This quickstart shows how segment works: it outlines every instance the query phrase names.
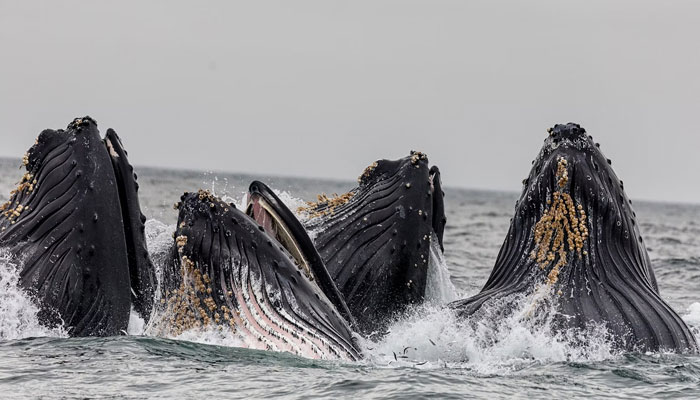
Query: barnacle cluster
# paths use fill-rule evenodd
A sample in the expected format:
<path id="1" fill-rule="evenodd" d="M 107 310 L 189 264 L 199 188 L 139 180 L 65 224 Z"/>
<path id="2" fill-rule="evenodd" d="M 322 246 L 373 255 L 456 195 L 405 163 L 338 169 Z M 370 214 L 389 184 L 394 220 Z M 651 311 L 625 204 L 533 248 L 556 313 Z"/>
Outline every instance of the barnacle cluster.
<path id="1" fill-rule="evenodd" d="M 12 208 L 13 204 L 18 201 L 18 196 L 24 193 L 30 193 L 36 188 L 37 181 L 31 173 L 27 172 L 23 176 L 16 189 L 12 190 L 10 193 L 10 200 L 0 206 L 0 211 L 4 217 L 5 217 L 9 220 L 11 224 L 14 224 L 21 214 L 21 213 L 29 210 L 29 207 L 19 204 L 16 207 Z"/>
<path id="2" fill-rule="evenodd" d="M 229 211 L 228 207 L 232 205 L 227 204 L 215 196 L 207 190 L 199 189 L 197 193 L 198 199 L 203 202 L 205 201 L 208 202 L 209 207 L 213 209 L 215 208 L 217 204 L 222 207 L 225 212 Z M 178 210 L 182 207 L 183 203 L 181 201 L 173 204 L 173 209 Z M 189 195 L 189 192 L 185 192 L 185 196 Z"/>
<path id="3" fill-rule="evenodd" d="M 420 160 L 427 160 L 427 156 L 423 153 L 419 151 L 411 151 L 411 163 L 415 165 L 416 163 L 417 165 Z"/>
<path id="4" fill-rule="evenodd" d="M 307 202 L 305 206 L 300 207 L 296 210 L 301 213 L 309 213 L 309 218 L 313 218 L 330 215 L 334 214 L 336 208 L 345 204 L 350 201 L 354 194 L 353 192 L 349 192 L 342 195 L 334 194 L 329 197 L 324 193 L 317 196 L 317 202 Z"/>
<path id="5" fill-rule="evenodd" d="M 365 179 L 369 177 L 374 169 L 378 166 L 378 162 L 375 161 L 375 162 L 370 165 L 366 167 L 362 174 L 357 178 L 358 183 L 360 183 Z"/>
<path id="6" fill-rule="evenodd" d="M 178 289 L 166 292 L 161 304 L 165 305 L 165 314 L 169 320 L 168 327 L 172 334 L 176 335 L 193 328 L 200 328 L 215 324 L 222 329 L 227 323 L 232 331 L 236 331 L 234 312 L 225 305 L 219 308 L 214 301 L 210 277 L 196 268 L 195 262 L 187 256 L 182 254 L 188 238 L 182 234 L 176 238 L 176 243 L 180 257 L 180 268 L 181 282 Z M 229 291 L 227 296 L 231 297 L 233 293 Z M 236 315 L 240 315 L 237 310 Z"/>
<path id="7" fill-rule="evenodd" d="M 549 207 L 535 226 L 534 238 L 535 248 L 530 255 L 543 270 L 550 265 L 555 264 L 547 276 L 546 284 L 550 287 L 557 282 L 560 271 L 568 262 L 568 254 L 575 251 L 579 257 L 587 254 L 583 249 L 584 243 L 589 235 L 586 212 L 580 204 L 576 206 L 570 194 L 564 192 L 568 179 L 567 160 L 559 157 L 556 175 L 558 190 L 553 193 L 552 200 L 546 201 Z"/>

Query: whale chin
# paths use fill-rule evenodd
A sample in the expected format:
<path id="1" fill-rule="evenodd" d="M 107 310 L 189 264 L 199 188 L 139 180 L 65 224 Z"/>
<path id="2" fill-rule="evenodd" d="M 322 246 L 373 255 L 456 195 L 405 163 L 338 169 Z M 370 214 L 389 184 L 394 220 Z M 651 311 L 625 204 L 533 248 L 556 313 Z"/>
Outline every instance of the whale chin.
<path id="1" fill-rule="evenodd" d="M 350 311 L 357 321 L 359 331 L 366 335 L 381 334 L 392 319 L 412 305 L 424 302 L 431 245 L 441 246 L 445 223 L 444 204 L 439 168 L 429 166 L 427 156 L 419 152 L 411 152 L 410 156 L 397 160 L 380 160 L 367 167 L 358 180 L 358 187 L 341 196 L 319 196 L 318 202 L 310 203 L 298 211 L 307 216 L 304 227 L 315 234 L 314 243 L 333 280 L 344 297 Z M 433 236 L 439 243 L 431 243 Z"/>
<path id="2" fill-rule="evenodd" d="M 665 350 L 697 352 L 695 338 L 682 320 L 660 296 L 652 267 L 630 201 L 625 194 L 623 184 L 614 173 L 609 159 L 605 158 L 590 136 L 578 124 L 566 124 L 553 127 L 533 166 L 516 206 L 510 228 L 487 283 L 476 296 L 450 304 L 462 316 L 469 316 L 483 307 L 507 307 L 508 302 L 498 300 L 511 296 L 546 291 L 552 300 L 538 304 L 535 299 L 532 308 L 547 304 L 555 308 L 555 330 L 586 329 L 591 323 L 604 325 L 616 346 L 626 350 L 652 351 Z"/>
<path id="3" fill-rule="evenodd" d="M 0 246 L 9 248 L 12 254 L 21 259 L 20 284 L 40 305 L 39 321 L 49 327 L 64 326 L 71 336 L 102 336 L 119 334 L 127 328 L 131 304 L 147 321 L 152 307 L 155 273 L 147 253 L 144 232 L 144 217 L 140 210 L 136 177 L 117 134 L 110 128 L 104 140 L 100 138 L 95 121 L 89 117 L 76 119 L 64 130 L 44 130 L 22 160 L 26 171 L 7 203 L 3 205 L 0 217 Z"/>

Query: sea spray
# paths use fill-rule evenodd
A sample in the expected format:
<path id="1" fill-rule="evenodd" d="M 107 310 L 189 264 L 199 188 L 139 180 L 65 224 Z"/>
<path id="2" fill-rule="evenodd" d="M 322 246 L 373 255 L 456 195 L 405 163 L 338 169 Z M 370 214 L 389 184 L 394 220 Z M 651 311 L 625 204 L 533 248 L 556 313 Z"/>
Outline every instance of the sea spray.
<path id="1" fill-rule="evenodd" d="M 151 260 L 156 270 L 157 286 L 155 292 L 154 304 L 159 304 L 163 297 L 161 291 L 164 265 L 172 255 L 171 251 L 174 243 L 173 234 L 176 228 L 175 225 L 168 225 L 154 219 L 149 219 L 145 225 L 145 231 L 148 248 Z M 136 317 L 132 311 L 128 330 L 129 334 L 146 335 L 155 335 L 155 327 L 162 317 L 159 313 L 159 307 L 154 307 L 151 314 L 148 324 L 141 326 L 143 321 Z"/>
<path id="2" fill-rule="evenodd" d="M 230 329 L 212 325 L 206 327 L 189 329 L 178 335 L 168 337 L 177 340 L 182 340 L 197 343 L 211 345 L 231 347 L 248 347 L 241 337 Z"/>
<path id="3" fill-rule="evenodd" d="M 431 235 L 431 244 L 429 256 L 429 262 L 425 298 L 428 303 L 434 305 L 442 305 L 457 300 L 457 292 L 451 280 L 449 271 L 443 254 L 439 246 L 437 235 L 433 232 Z"/>
<path id="4" fill-rule="evenodd" d="M 127 331 L 127 335 L 139 336 L 144 334 L 145 330 L 145 322 L 134 309 L 132 305 L 130 313 L 128 326 Z"/>
<path id="5" fill-rule="evenodd" d="M 684 320 L 690 327 L 697 340 L 700 340 L 700 303 L 695 302 L 690 305 L 686 314 L 682 316 Z"/>
<path id="6" fill-rule="evenodd" d="M 387 335 L 378 342 L 364 342 L 370 362 L 378 365 L 395 366 L 420 366 L 424 368 L 441 368 L 446 367 L 467 368 L 480 374 L 503 373 L 531 363 L 548 362 L 583 362 L 607 360 L 619 356 L 614 350 L 605 326 L 592 324 L 584 330 L 569 330 L 562 333 L 552 328 L 556 313 L 555 306 L 538 291 L 528 296 L 515 296 L 498 300 L 510 303 L 511 311 L 505 315 L 496 311 L 504 308 L 496 306 L 485 306 L 470 318 L 460 319 L 448 308 L 430 305 L 415 308 L 391 326 Z"/>
<path id="7" fill-rule="evenodd" d="M 6 249 L 0 249 L 0 340 L 9 340 L 33 337 L 68 337 L 62 326 L 52 329 L 44 327 L 39 323 L 38 316 L 39 309 L 26 292 L 19 287 L 19 272 L 21 265 Z"/>

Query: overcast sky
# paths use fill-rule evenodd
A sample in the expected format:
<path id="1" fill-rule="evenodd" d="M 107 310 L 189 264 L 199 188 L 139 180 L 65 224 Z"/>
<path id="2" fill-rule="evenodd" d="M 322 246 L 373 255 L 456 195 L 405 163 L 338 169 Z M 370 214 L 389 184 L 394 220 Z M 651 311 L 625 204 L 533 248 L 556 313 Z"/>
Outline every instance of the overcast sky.
<path id="1" fill-rule="evenodd" d="M 89 115 L 97 119 L 102 132 L 112 126 L 121 136 L 134 164 L 210 170 L 353 179 L 376 158 L 401 158 L 412 149 L 423 150 L 441 168 L 445 185 L 518 191 L 550 125 L 578 121 L 599 141 L 632 198 L 700 202 L 700 133 L 700 1 L 590 1 L 412 1 L 408 0 L 288 1 L 0 1 L 0 156 L 20 157 L 43 128 L 62 128 L 75 116 Z"/>

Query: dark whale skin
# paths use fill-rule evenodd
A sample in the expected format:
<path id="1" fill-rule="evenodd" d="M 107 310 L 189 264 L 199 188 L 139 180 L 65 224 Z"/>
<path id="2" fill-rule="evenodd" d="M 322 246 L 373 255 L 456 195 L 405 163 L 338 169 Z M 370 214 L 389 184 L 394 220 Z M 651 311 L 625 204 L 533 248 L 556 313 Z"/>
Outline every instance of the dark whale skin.
<path id="1" fill-rule="evenodd" d="M 478 295 L 450 304 L 459 316 L 470 316 L 485 307 L 508 308 L 508 302 L 498 301 L 511 295 L 532 293 L 540 287 L 551 291 L 551 303 L 555 309 L 554 328 L 561 332 L 571 328 L 584 329 L 591 323 L 604 324 L 615 347 L 624 351 L 671 351 L 696 353 L 698 349 L 694 336 L 684 322 L 659 294 L 656 280 L 631 202 L 625 194 L 623 182 L 614 173 L 610 160 L 604 157 L 597 143 L 577 124 L 570 123 L 552 127 L 525 183 L 522 194 L 516 205 L 514 217 L 489 279 Z M 557 204 L 563 205 L 559 214 L 561 225 L 554 225 L 549 217 L 556 216 Z M 561 232 L 562 246 L 557 247 L 556 232 Z M 550 232 L 552 240 L 546 239 Z"/>
<path id="2" fill-rule="evenodd" d="M 111 159 L 114 172 L 119 191 L 120 201 L 126 240 L 132 301 L 133 308 L 147 323 L 153 307 L 154 295 L 156 284 L 156 274 L 147 249 L 145 234 L 145 227 L 146 217 L 141 211 L 138 193 L 139 187 L 136 174 L 128 159 L 128 154 L 124 148 L 121 140 L 115 131 L 109 128 L 105 136 L 104 141 Z"/>
<path id="3" fill-rule="evenodd" d="M 368 167 L 358 180 L 359 186 L 343 196 L 331 199 L 321 197 L 318 203 L 310 204 L 306 211 L 311 217 L 304 223 L 306 229 L 315 233 L 314 242 L 331 276 L 337 285 L 357 322 L 359 331 L 366 335 L 381 334 L 389 321 L 412 305 L 422 304 L 425 296 L 431 239 L 434 233 L 441 247 L 445 222 L 443 194 L 438 167 L 429 168 L 427 156 L 419 152 L 412 152 L 410 156 L 397 160 L 380 160 Z"/>
<path id="4" fill-rule="evenodd" d="M 39 318 L 41 323 L 51 327 L 63 324 L 71 336 L 104 336 L 117 335 L 127 328 L 130 309 L 129 273 L 126 244 L 117 183 L 108 151 L 99 135 L 95 121 L 87 117 L 72 121 L 66 130 L 45 130 L 39 136 L 36 143 L 28 152 L 24 160 L 27 173 L 7 204 L 3 206 L 3 213 L 0 217 L 0 246 L 9 248 L 12 253 L 21 258 L 20 285 L 36 299 L 40 307 Z"/>

